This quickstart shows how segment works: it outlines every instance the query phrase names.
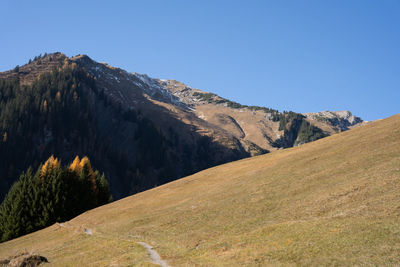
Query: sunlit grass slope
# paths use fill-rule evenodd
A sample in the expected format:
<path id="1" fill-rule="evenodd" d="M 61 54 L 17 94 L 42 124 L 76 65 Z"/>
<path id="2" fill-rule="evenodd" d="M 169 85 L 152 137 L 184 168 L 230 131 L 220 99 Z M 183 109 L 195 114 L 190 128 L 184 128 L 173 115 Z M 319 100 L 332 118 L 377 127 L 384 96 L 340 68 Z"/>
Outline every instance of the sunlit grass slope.
<path id="1" fill-rule="evenodd" d="M 171 266 L 254 266 L 279 265 L 400 265 L 400 114 L 390 118 L 376 122 L 305 145 L 215 167 L 185 178 L 90 211 L 70 221 L 63 227 L 56 225 L 43 230 L 0 245 L 0 259 L 22 250 L 35 251 L 47 257 L 53 266 L 67 266 L 148 265 L 146 250 L 136 244 L 137 240 L 151 244 Z M 84 228 L 92 229 L 93 235 L 84 235 Z"/>

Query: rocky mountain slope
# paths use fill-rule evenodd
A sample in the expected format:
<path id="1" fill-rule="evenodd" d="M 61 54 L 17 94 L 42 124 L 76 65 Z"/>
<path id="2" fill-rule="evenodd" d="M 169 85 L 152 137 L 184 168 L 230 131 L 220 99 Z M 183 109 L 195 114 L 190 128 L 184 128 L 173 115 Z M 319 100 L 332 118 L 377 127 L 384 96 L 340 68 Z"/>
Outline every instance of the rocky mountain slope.
<path id="1" fill-rule="evenodd" d="M 367 123 L 360 118 L 355 116 L 349 111 L 338 111 L 334 112 L 330 111 L 321 111 L 323 112 L 312 113 L 308 113 L 302 114 L 306 116 L 309 121 L 318 127 L 331 134 L 336 132 L 345 131 L 354 127 L 360 126 L 361 125 Z"/>
<path id="2" fill-rule="evenodd" d="M 291 116 L 269 108 L 263 107 L 242 105 L 214 94 L 196 89 L 175 80 L 165 80 L 152 78 L 144 74 L 132 73 L 100 63 L 95 62 L 84 55 L 71 58 L 71 60 L 85 66 L 89 72 L 96 77 L 106 93 L 112 95 L 115 100 L 127 106 L 139 108 L 145 112 L 148 108 L 142 105 L 139 96 L 143 96 L 157 105 L 166 108 L 172 116 L 185 123 L 194 126 L 195 130 L 201 134 L 206 135 L 225 145 L 232 145 L 232 137 L 240 142 L 241 146 L 252 155 L 260 154 L 283 147 L 288 147 L 298 144 L 307 142 L 307 140 L 297 139 L 299 129 L 290 129 L 290 125 L 282 125 L 283 117 L 290 117 L 286 122 L 291 122 Z M 311 125 L 321 129 L 325 135 L 330 135 L 364 123 L 362 119 L 354 116 L 348 111 L 333 112 L 329 111 L 322 112 L 301 114 L 305 117 L 297 117 L 302 121 L 303 119 Z M 291 134 L 295 135 L 294 141 L 284 145 L 279 141 L 285 137 L 285 129 L 292 130 Z M 152 110 L 147 114 L 151 116 Z M 221 141 L 220 136 L 225 136 Z M 163 123 L 159 119 L 158 123 Z"/>
<path id="3" fill-rule="evenodd" d="M 312 141 L 354 127 L 363 123 L 361 119 L 353 116 L 348 112 L 323 112 L 312 114 L 300 114 L 292 112 L 282 112 L 264 107 L 246 106 L 207 92 L 196 89 L 174 80 L 162 80 L 149 77 L 144 74 L 133 73 L 94 61 L 84 54 L 69 58 L 60 52 L 38 57 L 26 64 L 9 71 L 0 73 L 0 79 L 5 84 L 2 89 L 0 112 L 1 118 L 0 133 L 5 141 L 0 144 L 4 156 L 0 165 L 0 193 L 5 194 L 17 174 L 30 165 L 35 168 L 38 163 L 53 154 L 68 161 L 76 154 L 90 156 L 96 168 L 104 171 L 109 179 L 113 195 L 117 198 L 152 187 L 218 164 Z M 29 113 L 30 123 L 25 116 L 27 104 L 12 104 L 13 98 L 24 99 L 23 94 L 16 96 L 22 90 L 32 93 L 37 104 L 31 107 L 35 112 Z M 49 76 L 58 77 L 67 70 L 73 70 L 70 78 L 80 92 L 58 80 L 54 81 Z M 22 142 L 29 147 L 21 149 L 12 149 Z M 69 124 L 67 128 L 59 126 L 63 120 Z M 48 92 L 36 93 L 45 87 Z M 60 96 L 63 104 L 59 110 Z M 13 85 L 5 85 L 13 80 Z M 29 133 L 34 127 L 35 133 Z M 34 124 L 36 118 L 39 124 Z"/>

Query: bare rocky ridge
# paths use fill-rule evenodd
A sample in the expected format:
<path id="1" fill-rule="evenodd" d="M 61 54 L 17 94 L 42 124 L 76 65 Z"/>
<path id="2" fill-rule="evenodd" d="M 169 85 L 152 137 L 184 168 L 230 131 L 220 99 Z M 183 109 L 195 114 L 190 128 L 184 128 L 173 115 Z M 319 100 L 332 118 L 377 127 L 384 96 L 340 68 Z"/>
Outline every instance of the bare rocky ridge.
<path id="1" fill-rule="evenodd" d="M 168 120 L 164 116 L 160 117 L 158 108 L 162 107 L 167 110 L 170 115 L 190 126 L 199 134 L 210 137 L 215 141 L 229 147 L 241 147 L 253 156 L 278 149 L 277 141 L 284 135 L 284 130 L 280 129 L 279 122 L 273 116 L 280 112 L 260 107 L 247 107 L 223 98 L 217 95 L 196 89 L 175 80 L 164 80 L 149 77 L 145 74 L 131 73 L 121 69 L 112 67 L 104 63 L 98 63 L 83 54 L 69 59 L 78 64 L 83 64 L 91 74 L 95 76 L 97 80 L 107 94 L 128 108 L 139 109 L 144 112 L 165 129 L 171 126 Z M 353 115 L 348 111 L 323 111 L 316 113 L 307 113 L 303 114 L 308 122 L 322 130 L 325 134 L 330 135 L 362 124 L 363 120 Z M 144 99 L 149 100 L 156 105 L 150 107 Z"/>
<path id="2" fill-rule="evenodd" d="M 3 72 L 0 72 L 0 78 L 5 79 L 19 78 L 22 84 L 29 84 L 36 80 L 42 73 L 49 72 L 56 68 L 61 68 L 64 64 L 68 64 L 68 58 L 64 54 L 60 53 L 54 53 L 45 56 L 37 60 L 35 60 L 30 63 L 26 64 L 22 66 L 17 66 L 15 69 Z"/>
<path id="3" fill-rule="evenodd" d="M 168 89 L 168 85 L 174 87 L 180 85 L 183 89 L 190 88 L 180 82 L 166 81 L 151 78 L 144 74 L 133 73 L 129 73 L 121 69 L 112 67 L 103 63 L 98 63 L 85 56 L 80 56 L 72 57 L 71 61 L 75 62 L 84 66 L 88 72 L 96 78 L 98 86 L 109 96 L 115 101 L 120 103 L 125 108 L 139 110 L 166 131 L 171 127 L 178 131 L 180 126 L 170 118 L 173 118 L 189 127 L 196 133 L 211 138 L 216 142 L 226 147 L 242 150 L 253 155 L 267 152 L 267 150 L 245 139 L 239 138 L 226 127 L 223 123 L 219 125 L 210 120 L 206 120 L 197 112 L 196 107 L 193 103 L 204 103 L 195 97 L 185 99 L 179 96 L 183 90 L 178 90 Z M 192 89 L 189 93 L 191 95 L 195 92 L 202 92 L 199 90 Z M 190 137 L 182 136 L 186 139 Z M 233 128 L 237 128 L 236 124 Z"/>
<path id="4" fill-rule="evenodd" d="M 318 122 L 322 122 L 322 123 L 332 127 L 334 129 L 333 132 L 345 131 L 355 126 L 366 123 L 360 118 L 355 116 L 349 111 L 335 111 L 337 112 L 329 111 L 321 111 L 323 112 L 311 113 L 305 113 L 304 115 L 311 121 Z"/>

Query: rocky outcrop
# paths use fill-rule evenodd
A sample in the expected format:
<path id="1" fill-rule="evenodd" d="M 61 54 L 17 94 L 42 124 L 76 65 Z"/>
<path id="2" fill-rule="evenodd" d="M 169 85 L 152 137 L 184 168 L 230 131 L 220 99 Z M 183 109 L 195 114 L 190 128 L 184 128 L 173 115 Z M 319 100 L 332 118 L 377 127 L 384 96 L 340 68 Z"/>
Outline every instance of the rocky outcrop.
<path id="1" fill-rule="evenodd" d="M 43 256 L 35 254 L 25 252 L 12 257 L 11 257 L 7 259 L 0 260 L 0 266 L 5 267 L 35 267 L 41 265 L 41 263 L 48 263 L 48 259 Z"/>
<path id="2" fill-rule="evenodd" d="M 324 123 L 329 124 L 334 127 L 337 127 L 338 131 L 345 131 L 349 129 L 354 126 L 361 124 L 364 122 L 361 118 L 355 116 L 349 111 L 321 111 L 323 112 L 311 113 L 305 113 L 304 115 L 308 118 Z"/>

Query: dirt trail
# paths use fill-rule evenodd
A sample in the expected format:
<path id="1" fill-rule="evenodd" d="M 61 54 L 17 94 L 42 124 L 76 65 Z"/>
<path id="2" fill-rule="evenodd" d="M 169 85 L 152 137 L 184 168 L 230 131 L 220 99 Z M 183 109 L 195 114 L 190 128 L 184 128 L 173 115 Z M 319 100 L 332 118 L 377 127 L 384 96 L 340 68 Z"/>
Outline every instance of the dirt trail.
<path id="1" fill-rule="evenodd" d="M 155 264 L 159 265 L 163 267 L 170 267 L 165 260 L 162 260 L 159 254 L 154 249 L 152 246 L 144 242 L 136 242 L 139 244 L 145 248 L 146 248 L 150 258 L 150 261 Z M 60 227 L 67 228 L 76 228 L 72 225 L 67 225 L 64 223 L 58 223 L 56 224 Z M 88 228 L 84 228 L 83 231 L 85 234 L 89 235 L 93 235 L 93 233 L 92 229 Z M 110 237 L 105 237 L 107 236 L 100 235 L 99 237 L 110 239 Z M 127 240 L 123 239 L 126 241 L 133 241 L 131 240 Z"/>
<path id="2" fill-rule="evenodd" d="M 88 228 L 85 228 L 84 231 L 86 234 L 91 235 L 92 235 L 92 230 Z"/>
<path id="3" fill-rule="evenodd" d="M 146 249 L 149 254 L 151 262 L 155 264 L 159 265 L 163 267 L 170 267 L 165 260 L 162 260 L 160 256 L 153 248 L 153 247 L 146 243 L 142 242 L 138 242 L 138 244 L 139 244 L 146 248 Z"/>

